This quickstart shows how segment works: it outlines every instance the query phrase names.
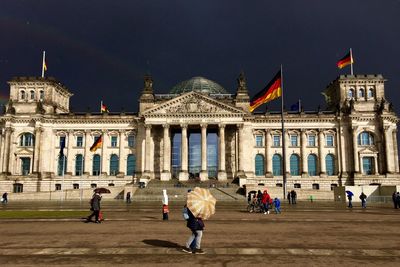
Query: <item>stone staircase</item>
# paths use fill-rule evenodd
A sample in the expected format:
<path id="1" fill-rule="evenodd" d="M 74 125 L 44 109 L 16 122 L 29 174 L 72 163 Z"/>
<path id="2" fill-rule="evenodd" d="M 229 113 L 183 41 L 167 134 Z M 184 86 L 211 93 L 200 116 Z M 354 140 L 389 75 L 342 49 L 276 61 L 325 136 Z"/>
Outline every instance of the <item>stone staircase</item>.
<path id="1" fill-rule="evenodd" d="M 151 180 L 145 188 L 138 188 L 132 198 L 133 201 L 162 201 L 162 190 L 166 189 L 169 197 L 169 201 L 184 201 L 189 189 L 193 189 L 195 187 L 208 188 L 213 196 L 219 201 L 232 201 L 243 200 L 246 198 L 242 195 L 238 194 L 239 186 L 231 183 L 231 181 L 224 182 L 224 183 L 212 180 L 204 181 L 192 181 L 180 182 L 175 180 L 167 181 Z"/>

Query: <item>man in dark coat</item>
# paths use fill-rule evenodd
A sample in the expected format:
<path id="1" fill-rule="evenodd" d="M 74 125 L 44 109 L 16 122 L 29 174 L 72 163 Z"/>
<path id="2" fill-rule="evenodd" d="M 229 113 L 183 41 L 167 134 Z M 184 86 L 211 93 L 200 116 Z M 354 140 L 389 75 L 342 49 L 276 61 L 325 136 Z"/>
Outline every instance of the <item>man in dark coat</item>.
<path id="1" fill-rule="evenodd" d="M 204 223 L 202 219 L 200 218 L 196 218 L 188 208 L 187 207 L 187 212 L 189 217 L 187 220 L 187 227 L 191 230 L 192 234 L 186 243 L 186 247 L 181 250 L 187 253 L 202 254 L 206 253 L 201 249 L 201 243 L 204 227 Z M 193 251 L 190 247 L 192 243 L 195 239 L 195 248 Z"/>
<path id="2" fill-rule="evenodd" d="M 88 215 L 87 222 L 93 221 L 92 220 L 93 215 L 95 218 L 95 223 L 100 223 L 99 218 L 100 210 L 100 206 L 101 196 L 99 193 L 95 193 L 92 198 L 90 202 L 91 206 L 91 211 L 93 211 L 91 215 L 89 217 Z"/>

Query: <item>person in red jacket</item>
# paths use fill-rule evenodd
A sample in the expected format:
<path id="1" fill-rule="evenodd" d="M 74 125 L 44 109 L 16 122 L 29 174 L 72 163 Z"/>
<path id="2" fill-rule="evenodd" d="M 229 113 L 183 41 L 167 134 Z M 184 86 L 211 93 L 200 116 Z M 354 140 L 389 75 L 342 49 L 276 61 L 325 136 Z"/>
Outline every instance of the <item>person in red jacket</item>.
<path id="1" fill-rule="evenodd" d="M 264 190 L 262 197 L 262 202 L 264 210 L 264 214 L 269 214 L 269 209 L 268 211 L 270 200 L 271 199 L 270 196 L 267 192 L 267 190 Z"/>

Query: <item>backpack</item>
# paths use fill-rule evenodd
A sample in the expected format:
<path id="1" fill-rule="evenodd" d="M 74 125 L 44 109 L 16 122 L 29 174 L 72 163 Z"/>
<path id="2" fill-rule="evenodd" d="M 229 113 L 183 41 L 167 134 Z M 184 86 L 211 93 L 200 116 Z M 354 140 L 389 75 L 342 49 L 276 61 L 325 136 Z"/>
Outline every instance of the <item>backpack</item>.
<path id="1" fill-rule="evenodd" d="M 188 220 L 189 218 L 188 210 L 187 207 L 184 207 L 182 211 L 182 215 L 184 219 L 184 220 Z"/>

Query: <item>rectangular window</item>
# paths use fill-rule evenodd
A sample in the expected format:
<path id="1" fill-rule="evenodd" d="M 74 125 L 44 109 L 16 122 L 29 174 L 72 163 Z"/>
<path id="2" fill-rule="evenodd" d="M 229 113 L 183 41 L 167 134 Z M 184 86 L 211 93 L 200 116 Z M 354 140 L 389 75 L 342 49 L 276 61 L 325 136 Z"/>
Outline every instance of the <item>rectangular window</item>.
<path id="1" fill-rule="evenodd" d="M 273 138 L 273 146 L 277 147 L 280 146 L 280 136 L 278 135 L 274 135 Z"/>
<path id="2" fill-rule="evenodd" d="M 316 142 L 315 143 L 316 139 L 315 135 L 309 135 L 308 138 L 308 146 L 315 146 Z"/>
<path id="3" fill-rule="evenodd" d="M 112 136 L 111 139 L 111 147 L 117 147 L 117 144 L 118 140 L 117 136 Z"/>
<path id="4" fill-rule="evenodd" d="M 83 145 L 83 137 L 81 136 L 77 136 L 77 141 L 76 146 L 78 147 L 82 147 Z"/>
<path id="5" fill-rule="evenodd" d="M 298 146 L 298 136 L 296 135 L 292 135 L 290 136 L 291 142 L 291 146 L 296 146 L 294 147 Z"/>
<path id="6" fill-rule="evenodd" d="M 65 148 L 66 144 L 66 137 L 64 136 L 60 136 L 60 140 L 59 147 L 60 147 L 64 146 Z"/>
<path id="7" fill-rule="evenodd" d="M 133 135 L 129 135 L 128 138 L 128 146 L 132 148 L 133 147 L 135 146 L 135 136 Z"/>
<path id="8" fill-rule="evenodd" d="M 256 135 L 256 146 L 258 147 L 262 147 L 263 145 L 263 136 L 261 135 Z"/>
<path id="9" fill-rule="evenodd" d="M 334 142 L 333 135 L 327 135 L 326 138 L 326 146 L 331 147 L 335 146 L 334 145 Z"/>

